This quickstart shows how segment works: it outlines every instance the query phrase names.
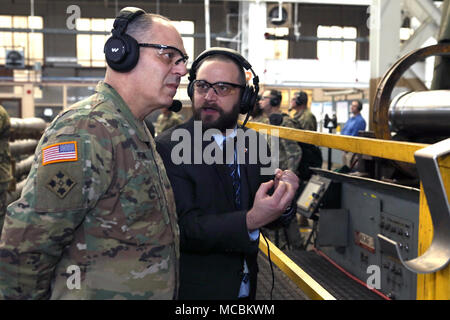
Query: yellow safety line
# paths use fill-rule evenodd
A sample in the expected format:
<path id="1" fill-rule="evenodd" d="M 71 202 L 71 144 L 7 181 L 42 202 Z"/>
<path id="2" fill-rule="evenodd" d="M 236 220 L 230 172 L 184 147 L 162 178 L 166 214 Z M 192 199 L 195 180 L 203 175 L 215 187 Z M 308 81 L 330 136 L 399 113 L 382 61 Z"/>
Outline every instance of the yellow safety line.
<path id="1" fill-rule="evenodd" d="M 279 137 L 330 148 L 339 149 L 345 151 L 393 160 L 411 163 L 415 163 L 414 153 L 418 150 L 428 146 L 427 144 L 412 143 L 359 137 L 345 136 L 296 129 L 269 125 L 260 123 L 249 122 L 246 126 L 257 131 L 266 130 L 268 134 L 274 129 L 279 131 Z"/>
<path id="2" fill-rule="evenodd" d="M 272 243 L 268 240 L 269 245 L 270 249 L 270 256 L 272 261 L 281 269 L 283 273 L 287 275 L 307 296 L 313 300 L 337 300 L 335 298 L 310 276 L 288 257 L 279 249 Z M 260 239 L 259 246 L 260 250 L 267 255 L 268 255 L 267 245 L 264 239 Z"/>

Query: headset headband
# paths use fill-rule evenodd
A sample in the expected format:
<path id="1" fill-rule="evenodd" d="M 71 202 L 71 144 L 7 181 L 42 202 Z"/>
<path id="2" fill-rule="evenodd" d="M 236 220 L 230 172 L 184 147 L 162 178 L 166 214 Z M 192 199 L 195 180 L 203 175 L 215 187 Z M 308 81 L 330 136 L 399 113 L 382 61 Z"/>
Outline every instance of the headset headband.
<path id="1" fill-rule="evenodd" d="M 251 71 L 253 75 L 253 84 L 255 88 L 256 93 L 260 92 L 259 91 L 259 78 L 256 74 L 252 68 L 251 64 L 241 55 L 237 51 L 227 48 L 215 47 L 211 47 L 213 48 L 208 49 L 201 53 L 193 63 L 190 70 L 188 80 L 191 82 L 196 79 L 196 73 L 198 64 L 202 61 L 209 56 L 218 55 L 224 55 L 239 63 L 237 64 L 246 69 Z"/>

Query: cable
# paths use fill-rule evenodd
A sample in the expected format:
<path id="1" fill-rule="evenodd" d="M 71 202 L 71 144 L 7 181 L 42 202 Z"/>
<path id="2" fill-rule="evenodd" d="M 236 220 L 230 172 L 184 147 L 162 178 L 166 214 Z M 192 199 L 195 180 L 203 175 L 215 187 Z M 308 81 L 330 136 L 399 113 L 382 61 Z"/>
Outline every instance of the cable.
<path id="1" fill-rule="evenodd" d="M 272 300 L 272 294 L 273 292 L 275 279 L 274 274 L 272 262 L 270 256 L 270 251 L 269 244 L 264 233 L 260 229 L 261 234 L 263 237 L 266 243 L 267 247 L 268 257 L 270 265 L 272 277 L 272 285 L 270 293 L 270 300 Z"/>
<path id="2" fill-rule="evenodd" d="M 390 300 L 392 299 L 388 297 L 379 291 L 377 289 L 368 287 L 367 284 L 362 281 L 351 274 L 335 262 L 321 251 L 316 248 L 313 248 L 314 251 L 325 259 L 348 277 L 367 288 L 384 299 L 386 300 Z"/>

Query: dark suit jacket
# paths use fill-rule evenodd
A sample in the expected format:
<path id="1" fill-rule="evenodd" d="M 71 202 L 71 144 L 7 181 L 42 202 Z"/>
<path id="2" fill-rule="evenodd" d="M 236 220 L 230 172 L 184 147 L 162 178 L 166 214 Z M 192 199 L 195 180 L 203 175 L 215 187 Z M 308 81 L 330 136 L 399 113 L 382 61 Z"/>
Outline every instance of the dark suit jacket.
<path id="1" fill-rule="evenodd" d="M 238 299 L 244 260 L 245 257 L 250 273 L 250 298 L 255 298 L 256 288 L 258 241 L 251 241 L 246 226 L 246 212 L 252 207 L 255 194 L 261 183 L 271 180 L 272 176 L 264 176 L 260 174 L 261 164 L 240 164 L 240 170 L 242 201 L 242 210 L 236 210 L 234 205 L 232 180 L 228 173 L 226 165 L 214 164 L 187 164 L 175 165 L 171 159 L 172 148 L 182 142 L 176 141 L 171 141 L 171 134 L 176 129 L 186 129 L 192 139 L 190 143 L 192 148 L 191 161 L 194 157 L 193 138 L 193 119 L 167 131 L 158 136 L 156 140 L 157 149 L 163 159 L 175 196 L 180 232 L 181 251 L 180 266 L 180 282 L 179 299 Z M 210 142 L 205 142 L 200 145 L 203 150 Z"/>

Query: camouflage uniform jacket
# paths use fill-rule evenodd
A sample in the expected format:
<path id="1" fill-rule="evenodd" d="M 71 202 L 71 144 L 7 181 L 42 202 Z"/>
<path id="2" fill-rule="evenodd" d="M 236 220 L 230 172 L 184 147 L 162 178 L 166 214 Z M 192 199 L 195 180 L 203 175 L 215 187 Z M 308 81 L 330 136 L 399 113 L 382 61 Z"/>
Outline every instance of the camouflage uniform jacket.
<path id="1" fill-rule="evenodd" d="M 166 117 L 164 114 L 160 114 L 157 119 L 156 126 L 156 133 L 157 135 L 170 128 L 178 125 L 182 123 L 183 122 L 180 116 L 173 112 L 168 116 L 170 117 Z"/>
<path id="2" fill-rule="evenodd" d="M 279 168 L 283 170 L 290 170 L 296 172 L 300 162 L 302 155 L 302 150 L 297 141 L 287 139 L 279 138 Z M 283 127 L 296 128 L 295 121 L 287 115 L 285 115 L 281 118 L 283 119 L 281 125 L 279 125 Z M 268 117 L 266 117 L 261 120 L 262 123 L 270 124 L 270 121 Z M 271 139 L 269 137 L 268 141 L 270 146 Z M 275 150 L 271 150 L 271 153 L 274 154 Z"/>
<path id="3" fill-rule="evenodd" d="M 156 153 L 155 144 L 144 124 L 136 119 L 116 91 L 107 84 L 100 82 L 94 95 L 74 105 L 57 117 L 43 135 L 36 150 L 35 160 L 20 199 L 9 206 L 0 243 L 0 298 L 43 299 L 172 299 L 178 290 L 179 232 L 173 194 L 160 156 Z M 73 150 L 74 143 L 77 160 L 64 162 L 50 158 L 51 154 L 45 154 L 46 148 L 60 144 L 59 154 Z M 78 290 L 76 268 L 80 268 L 81 282 Z"/>
<path id="4" fill-rule="evenodd" d="M 316 119 L 314 115 L 309 109 L 306 109 L 299 112 L 296 112 L 293 117 L 294 119 L 298 124 L 297 128 L 299 129 L 313 131 L 317 131 L 317 123 Z"/>
<path id="5" fill-rule="evenodd" d="M 12 179 L 11 170 L 11 158 L 9 148 L 10 119 L 8 114 L 4 108 L 0 104 L 0 184 L 7 183 Z"/>

